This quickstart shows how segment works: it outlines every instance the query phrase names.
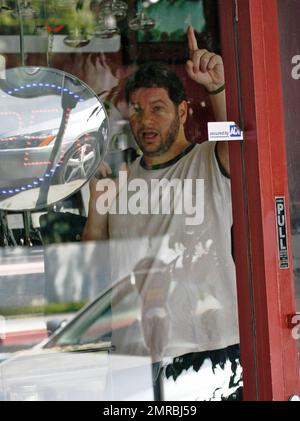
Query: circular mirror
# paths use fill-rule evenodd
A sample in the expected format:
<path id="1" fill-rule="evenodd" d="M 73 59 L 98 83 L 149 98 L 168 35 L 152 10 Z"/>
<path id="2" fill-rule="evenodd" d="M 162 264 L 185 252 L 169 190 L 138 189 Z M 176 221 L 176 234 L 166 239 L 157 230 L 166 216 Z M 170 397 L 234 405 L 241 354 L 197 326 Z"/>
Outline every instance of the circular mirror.
<path id="1" fill-rule="evenodd" d="M 73 194 L 87 182 L 99 166 L 106 149 L 108 141 L 108 119 L 104 106 L 95 93 L 77 78 L 56 69 L 37 67 L 20 67 L 7 70 L 0 82 L 0 209 L 14 211 L 39 209 L 47 207 Z"/>

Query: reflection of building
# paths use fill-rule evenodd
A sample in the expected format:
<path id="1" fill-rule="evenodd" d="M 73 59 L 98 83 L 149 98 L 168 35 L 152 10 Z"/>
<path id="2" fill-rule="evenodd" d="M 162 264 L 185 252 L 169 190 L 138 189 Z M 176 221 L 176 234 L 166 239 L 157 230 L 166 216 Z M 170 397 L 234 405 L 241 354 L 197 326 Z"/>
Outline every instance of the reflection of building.
<path id="1" fill-rule="evenodd" d="M 0 309 L 7 308 L 28 307 L 35 301 L 44 302 L 45 275 L 44 270 L 44 258 L 42 249 L 34 249 L 20 248 L 18 249 L 0 249 L 0 274 Z"/>

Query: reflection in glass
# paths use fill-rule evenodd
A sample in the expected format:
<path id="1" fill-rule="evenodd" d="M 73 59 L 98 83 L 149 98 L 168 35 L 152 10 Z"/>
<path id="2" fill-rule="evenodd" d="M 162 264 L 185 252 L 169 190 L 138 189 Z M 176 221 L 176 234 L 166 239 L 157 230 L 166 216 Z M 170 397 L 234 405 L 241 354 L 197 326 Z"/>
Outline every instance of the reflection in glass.
<path id="1" fill-rule="evenodd" d="M 110 38 L 120 33 L 120 31 L 117 25 L 117 20 L 115 16 L 108 10 L 104 9 L 99 18 L 97 27 L 96 27 L 94 35 L 99 38 Z"/>
<path id="2" fill-rule="evenodd" d="M 112 14 L 118 19 L 122 19 L 126 16 L 128 7 L 126 3 L 122 1 L 118 0 L 113 0 L 109 2 L 108 1 L 106 7 L 110 7 Z"/>
<path id="3" fill-rule="evenodd" d="M 11 10 L 11 7 L 8 5 L 6 0 L 1 0 L 0 3 L 0 12 L 3 11 Z"/>
<path id="4" fill-rule="evenodd" d="M 104 1 L 99 4 L 94 2 L 90 6 L 97 18 L 98 19 L 96 28 L 94 34 L 96 37 L 105 39 L 106 38 L 110 38 L 120 33 L 120 29 L 118 28 L 117 21 L 122 19 L 126 17 L 128 7 L 126 3 L 122 1 L 118 0 L 112 0 L 110 1 Z"/>
<path id="5" fill-rule="evenodd" d="M 136 17 L 132 19 L 129 23 L 129 26 L 131 30 L 138 31 L 146 31 L 151 29 L 154 28 L 155 24 L 155 21 L 147 16 L 146 16 L 144 12 L 140 12 L 142 13 L 137 13 Z"/>
<path id="6" fill-rule="evenodd" d="M 86 45 L 90 42 L 90 38 L 87 37 L 80 33 L 79 29 L 77 28 L 73 28 L 70 32 L 68 36 L 66 38 L 65 37 L 63 42 L 68 46 L 74 48 L 78 48 L 82 47 Z"/>
<path id="7" fill-rule="evenodd" d="M 100 100 L 78 79 L 55 69 L 32 67 L 19 68 L 6 70 L 5 79 L 1 80 L 0 91 L 1 100 L 0 107 L 0 209 L 19 210 L 42 208 L 65 198 L 81 188 L 98 167 L 106 148 L 108 127 L 106 113 Z"/>
<path id="8" fill-rule="evenodd" d="M 22 17 L 27 19 L 34 18 L 36 13 L 34 9 L 32 7 L 30 3 L 30 2 L 25 0 L 21 1 L 18 0 L 18 4 L 19 12 L 22 16 Z"/>

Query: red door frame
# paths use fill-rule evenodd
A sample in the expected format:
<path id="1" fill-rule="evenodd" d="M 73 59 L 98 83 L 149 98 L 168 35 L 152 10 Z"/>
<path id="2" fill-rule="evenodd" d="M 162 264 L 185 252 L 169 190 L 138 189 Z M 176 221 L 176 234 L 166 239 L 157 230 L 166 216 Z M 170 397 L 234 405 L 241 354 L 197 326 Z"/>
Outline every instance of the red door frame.
<path id="1" fill-rule="evenodd" d="M 234 226 L 234 237 L 239 307 L 239 318 L 241 342 L 241 355 L 244 372 L 244 400 L 288 400 L 290 396 L 300 393 L 299 366 L 296 341 L 292 337 L 288 321 L 288 316 L 295 313 L 295 304 L 291 246 L 291 240 L 289 235 L 290 269 L 279 269 L 275 212 L 275 196 L 282 196 L 286 198 L 288 229 L 289 234 L 288 185 L 286 164 L 282 85 L 281 78 L 277 7 L 276 0 L 219 0 L 221 34 L 223 55 L 226 72 L 228 119 L 235 121 L 243 127 L 245 132 L 245 142 L 230 145 L 230 155 Z M 238 84 L 240 92 L 240 103 L 238 93 Z"/>

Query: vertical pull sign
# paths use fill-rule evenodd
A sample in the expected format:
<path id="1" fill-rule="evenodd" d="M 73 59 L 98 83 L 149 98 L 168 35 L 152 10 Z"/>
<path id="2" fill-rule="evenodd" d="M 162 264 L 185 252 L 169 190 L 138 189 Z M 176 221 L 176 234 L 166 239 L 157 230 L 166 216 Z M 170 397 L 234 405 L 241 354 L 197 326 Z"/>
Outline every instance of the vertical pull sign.
<path id="1" fill-rule="evenodd" d="M 288 243 L 287 235 L 286 212 L 285 201 L 285 197 L 275 197 L 275 201 L 276 219 L 277 229 L 278 249 L 279 265 L 280 269 L 288 269 L 289 267 Z"/>

